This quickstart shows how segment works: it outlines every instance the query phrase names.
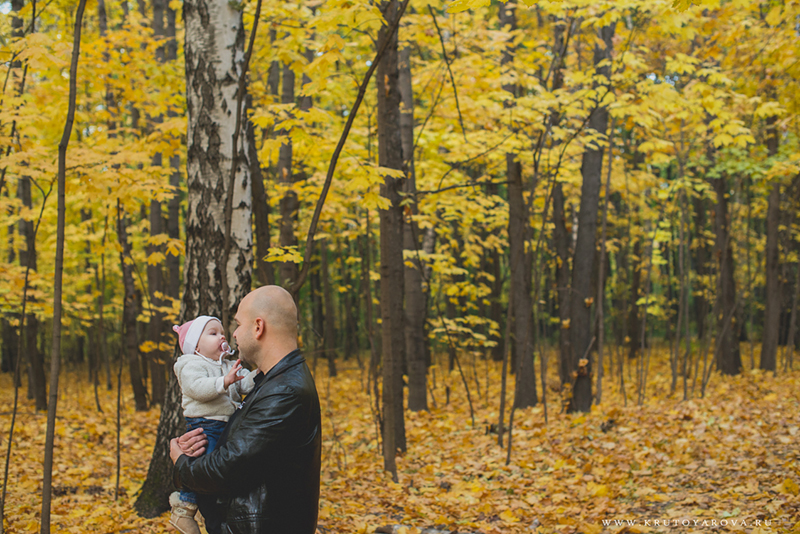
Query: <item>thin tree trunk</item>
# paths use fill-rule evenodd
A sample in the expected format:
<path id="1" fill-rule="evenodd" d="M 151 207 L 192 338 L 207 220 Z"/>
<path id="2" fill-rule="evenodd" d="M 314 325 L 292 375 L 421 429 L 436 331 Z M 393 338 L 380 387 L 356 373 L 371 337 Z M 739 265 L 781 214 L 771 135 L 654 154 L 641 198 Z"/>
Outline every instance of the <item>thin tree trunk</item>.
<path id="1" fill-rule="evenodd" d="M 708 268 L 709 254 L 707 241 L 704 235 L 707 225 L 706 203 L 705 199 L 701 194 L 694 197 L 694 214 L 695 232 L 698 242 L 695 248 L 695 270 L 697 279 L 701 281 L 701 285 L 699 293 L 694 298 L 694 302 L 695 322 L 697 326 L 697 333 L 698 339 L 704 339 L 706 335 L 706 319 L 709 313 L 709 303 L 706 297 L 706 284 L 705 280 L 709 273 Z"/>
<path id="2" fill-rule="evenodd" d="M 167 232 L 170 239 L 176 240 L 180 239 L 180 186 L 181 174 L 179 154 L 173 153 L 169 159 L 170 166 L 172 170 L 169 180 L 173 192 L 168 202 L 168 213 Z M 176 300 L 180 299 L 180 257 L 168 253 L 166 259 L 168 275 L 168 284 L 166 293 L 171 299 Z M 166 61 L 177 61 L 176 18 L 176 12 L 166 4 L 166 35 L 167 39 L 166 48 Z M 171 118 L 176 116 L 175 111 L 169 111 L 167 115 Z"/>
<path id="3" fill-rule="evenodd" d="M 583 180 L 578 225 L 578 231 L 573 262 L 570 308 L 571 319 L 570 324 L 573 355 L 573 372 L 576 376 L 568 411 L 590 411 L 592 400 L 592 370 L 591 359 L 588 354 L 591 342 L 592 264 L 595 256 L 596 240 L 596 231 L 600 188 L 602 176 L 603 147 L 591 145 L 584 151 L 581 169 Z M 603 45 L 596 43 L 594 53 L 594 61 L 596 72 L 606 80 L 596 87 L 600 94 L 598 98 L 605 97 L 604 84 L 610 83 L 610 65 L 615 27 L 616 23 L 600 29 L 600 35 Z M 588 126 L 603 136 L 606 132 L 608 123 L 608 109 L 598 101 L 596 109 L 592 112 Z"/>
<path id="4" fill-rule="evenodd" d="M 402 223 L 403 219 L 400 192 L 402 188 L 401 180 L 386 176 L 381 187 L 381 195 L 390 201 L 390 208 L 380 210 L 380 267 L 381 277 L 380 296 L 382 323 L 383 389 L 383 441 L 384 467 L 397 482 L 397 473 L 395 459 L 396 450 L 406 451 L 405 436 L 402 374 L 405 346 L 403 300 L 404 272 Z M 397 32 L 388 32 L 384 25 L 379 34 L 379 44 L 389 38 L 389 44 L 379 64 L 377 73 L 379 166 L 399 170 L 403 170 L 403 152 L 400 131 L 400 103 Z M 398 0 L 390 0 L 382 4 L 385 18 L 393 21 L 398 15 Z"/>
<path id="5" fill-rule="evenodd" d="M 604 317 L 605 272 L 606 256 L 606 238 L 611 175 L 613 164 L 613 152 L 614 146 L 613 141 L 614 123 L 612 118 L 608 144 L 608 167 L 605 188 L 600 245 L 600 256 L 598 264 L 597 303 L 597 314 L 598 362 L 595 401 L 598 406 L 601 402 L 602 398 L 603 358 L 605 326 Z"/>
<path id="6" fill-rule="evenodd" d="M 712 180 L 717 197 L 717 203 L 715 221 L 716 236 L 715 251 L 718 258 L 717 311 L 717 340 L 718 347 L 716 365 L 723 374 L 730 375 L 740 374 L 742 368 L 737 331 L 735 325 L 738 315 L 736 311 L 737 303 L 734 270 L 733 255 L 730 240 L 730 224 L 727 195 L 727 181 L 725 175 Z"/>
<path id="7" fill-rule="evenodd" d="M 554 238 L 556 253 L 556 281 L 558 300 L 559 326 L 559 372 L 562 389 L 567 385 L 572 383 L 571 373 L 574 367 L 572 357 L 570 323 L 570 257 L 569 242 L 571 237 L 566 228 L 563 188 L 561 183 L 556 183 L 553 190 L 553 202 Z"/>
<path id="8" fill-rule="evenodd" d="M 80 0 L 75 16 L 73 47 L 69 76 L 69 101 L 66 121 L 58 152 L 58 194 L 57 225 L 54 284 L 53 331 L 51 347 L 50 394 L 45 441 L 41 519 L 40 534 L 49 534 L 52 491 L 52 474 L 60 365 L 62 302 L 62 283 L 65 237 L 65 216 L 66 162 L 67 149 L 75 115 L 77 70 L 80 53 L 80 44 L 82 23 L 86 0 Z"/>
<path id="9" fill-rule="evenodd" d="M 280 202 L 280 214 L 281 218 L 279 238 L 281 247 L 296 247 L 298 243 L 293 229 L 298 216 L 299 202 L 296 191 L 292 188 L 294 181 L 292 165 L 293 153 L 293 145 L 288 131 L 280 130 L 277 134 L 287 136 L 280 147 L 277 171 L 277 181 L 287 188 Z M 294 90 L 295 80 L 295 74 L 290 65 L 284 64 L 283 71 L 281 102 L 285 104 L 295 104 Z M 279 267 L 280 278 L 277 282 L 284 287 L 292 287 L 298 276 L 298 265 L 293 262 L 280 262 Z"/>
<path id="10" fill-rule="evenodd" d="M 138 298 L 134 280 L 130 241 L 127 234 L 127 217 L 124 213 L 118 199 L 117 210 L 117 228 L 118 240 L 121 248 L 120 253 L 120 261 L 124 290 L 123 321 L 125 354 L 129 363 L 129 375 L 134 394 L 135 405 L 137 411 L 143 411 L 148 409 L 145 384 L 142 378 L 136 320 L 139 307 L 137 302 Z"/>
<path id="11" fill-rule="evenodd" d="M 29 362 L 31 382 L 36 411 L 42 411 L 47 410 L 47 388 L 43 354 L 38 350 L 37 342 L 39 326 L 37 316 L 33 313 L 27 313 L 25 320 L 25 329 L 20 334 L 24 339 L 24 353 Z M 29 267 L 32 273 L 37 271 L 37 255 L 33 221 L 25 220 L 23 217 L 20 221 L 20 236 L 25 240 L 25 248 L 20 250 L 19 258 L 21 267 Z M 23 206 L 30 210 L 32 206 L 31 181 L 29 177 L 21 176 L 19 186 L 19 193 Z M 33 302 L 33 298 L 29 298 L 29 302 Z"/>
<path id="12" fill-rule="evenodd" d="M 800 256 L 797 263 L 797 274 L 795 280 L 795 290 L 792 305 L 792 309 L 790 317 L 789 328 L 785 350 L 784 359 L 784 372 L 792 372 L 794 368 L 793 358 L 796 341 L 796 330 L 797 322 L 798 302 L 800 299 Z"/>
<path id="13" fill-rule="evenodd" d="M 781 200 L 779 183 L 775 182 L 771 188 L 768 200 L 768 206 L 766 218 L 766 244 L 765 253 L 766 259 L 765 280 L 765 304 L 760 365 L 760 369 L 776 372 L 781 313 L 783 297 L 779 272 L 779 238 L 780 206 Z M 767 119 L 768 132 L 767 145 L 770 158 L 776 156 L 778 151 L 778 141 L 777 118 L 773 116 Z"/>
<path id="14" fill-rule="evenodd" d="M 265 260 L 270 247 L 269 201 L 264 183 L 264 177 L 258 157 L 258 152 L 256 144 L 254 127 L 251 121 L 247 119 L 246 132 L 247 136 L 246 141 L 249 148 L 250 158 L 250 173 L 252 177 L 253 212 L 256 239 L 255 246 L 256 272 L 258 280 L 261 285 L 274 285 L 275 281 L 272 263 Z M 247 107 L 251 108 L 252 98 L 248 94 Z"/>
<path id="15" fill-rule="evenodd" d="M 320 258 L 320 273 L 323 289 L 323 299 L 325 311 L 324 332 L 323 337 L 324 341 L 325 355 L 328 362 L 328 366 L 329 376 L 334 377 L 338 374 L 335 361 L 337 356 L 336 349 L 336 335 L 334 305 L 330 277 L 330 272 L 328 264 L 328 254 L 327 239 L 322 239 L 318 242 Z"/>
<path id="16" fill-rule="evenodd" d="M 418 207 L 416 201 L 416 186 L 413 149 L 414 141 L 413 93 L 410 62 L 411 58 L 411 48 L 405 47 L 399 53 L 399 89 L 401 97 L 400 130 L 406 179 L 404 185 L 404 192 L 412 201 L 409 207 L 411 212 L 403 227 L 403 239 L 404 249 L 411 252 L 411 265 L 405 265 L 404 270 L 406 356 L 408 373 L 408 408 L 415 411 L 427 410 L 427 369 L 425 351 L 425 323 L 426 313 L 423 289 L 422 263 L 419 259 L 420 241 L 420 232 L 417 224 L 412 217 L 418 214 Z"/>
<path id="17" fill-rule="evenodd" d="M 509 152 L 506 156 L 506 176 L 508 183 L 509 224 L 508 231 L 510 250 L 510 270 L 511 282 L 510 291 L 515 294 L 513 311 L 514 339 L 515 353 L 517 360 L 512 367 L 517 370 L 515 394 L 515 407 L 535 406 L 537 400 L 535 369 L 533 363 L 533 332 L 530 331 L 532 319 L 531 282 L 530 270 L 525 268 L 530 264 L 526 259 L 526 246 L 530 233 L 527 206 L 523 198 L 522 168 L 517 154 Z M 506 4 L 499 6 L 498 15 L 501 27 L 512 33 L 517 29 L 516 5 Z M 510 40 L 505 46 L 501 60 L 501 65 L 511 67 L 516 53 L 516 47 Z M 511 109 L 515 106 L 515 99 L 519 90 L 516 85 L 509 84 L 502 87 L 508 94 L 504 107 Z"/>

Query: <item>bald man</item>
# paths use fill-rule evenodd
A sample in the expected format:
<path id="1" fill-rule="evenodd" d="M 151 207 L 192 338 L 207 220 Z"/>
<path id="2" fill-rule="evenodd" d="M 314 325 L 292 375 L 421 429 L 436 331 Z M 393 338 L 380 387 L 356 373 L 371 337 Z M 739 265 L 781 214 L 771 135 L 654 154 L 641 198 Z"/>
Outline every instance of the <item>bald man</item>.
<path id="1" fill-rule="evenodd" d="M 258 369 L 253 390 L 230 419 L 215 449 L 208 455 L 203 455 L 207 441 L 199 428 L 170 442 L 170 454 L 175 466 L 175 486 L 215 497 L 223 520 L 221 524 L 205 524 L 209 534 L 315 534 L 317 524 L 320 477 L 321 424 L 319 400 L 312 375 L 297 345 L 297 310 L 290 293 L 277 286 L 264 286 L 249 293 L 241 302 L 234 318 L 238 325 L 234 333 L 242 359 Z"/>

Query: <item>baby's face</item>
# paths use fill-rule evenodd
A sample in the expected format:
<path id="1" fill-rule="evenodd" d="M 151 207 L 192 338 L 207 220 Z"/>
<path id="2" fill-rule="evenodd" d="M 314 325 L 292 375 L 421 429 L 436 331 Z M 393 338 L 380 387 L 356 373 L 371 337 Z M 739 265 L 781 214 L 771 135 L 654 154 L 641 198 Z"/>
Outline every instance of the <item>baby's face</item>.
<path id="1" fill-rule="evenodd" d="M 221 346 L 223 341 L 225 341 L 222 324 L 216 320 L 210 320 L 205 326 L 197 345 L 197 352 L 206 357 L 215 360 L 219 360 L 223 353 Z"/>

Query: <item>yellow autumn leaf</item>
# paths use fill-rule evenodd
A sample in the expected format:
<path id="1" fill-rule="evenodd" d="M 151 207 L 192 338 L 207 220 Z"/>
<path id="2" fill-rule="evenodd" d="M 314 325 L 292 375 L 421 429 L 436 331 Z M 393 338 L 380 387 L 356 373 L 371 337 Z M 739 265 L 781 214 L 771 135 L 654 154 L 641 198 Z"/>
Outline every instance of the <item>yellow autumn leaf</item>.
<path id="1" fill-rule="evenodd" d="M 781 484 L 777 485 L 774 489 L 779 493 L 789 495 L 797 496 L 800 492 L 800 486 L 793 480 L 787 477 L 783 481 Z"/>
<path id="2" fill-rule="evenodd" d="M 500 513 L 499 516 L 501 519 L 507 523 L 517 523 L 520 519 L 509 509 Z"/>

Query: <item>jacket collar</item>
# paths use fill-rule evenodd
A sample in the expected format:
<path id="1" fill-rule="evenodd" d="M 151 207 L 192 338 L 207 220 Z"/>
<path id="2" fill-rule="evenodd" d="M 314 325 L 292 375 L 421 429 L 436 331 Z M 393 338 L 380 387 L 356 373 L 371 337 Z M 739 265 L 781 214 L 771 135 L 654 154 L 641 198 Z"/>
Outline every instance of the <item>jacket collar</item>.
<path id="1" fill-rule="evenodd" d="M 264 377 L 265 381 L 267 381 L 283 373 L 290 368 L 295 366 L 305 361 L 304 357 L 299 349 L 295 349 L 282 358 L 279 362 L 268 371 Z"/>
<path id="2" fill-rule="evenodd" d="M 300 350 L 301 349 L 295 349 L 282 358 L 279 362 L 268 371 L 265 375 L 259 370 L 254 378 L 255 383 L 255 387 L 249 395 L 252 395 L 256 390 L 260 389 L 260 386 L 283 373 L 289 369 L 306 361 L 305 359 Z"/>

